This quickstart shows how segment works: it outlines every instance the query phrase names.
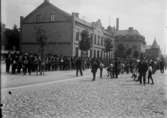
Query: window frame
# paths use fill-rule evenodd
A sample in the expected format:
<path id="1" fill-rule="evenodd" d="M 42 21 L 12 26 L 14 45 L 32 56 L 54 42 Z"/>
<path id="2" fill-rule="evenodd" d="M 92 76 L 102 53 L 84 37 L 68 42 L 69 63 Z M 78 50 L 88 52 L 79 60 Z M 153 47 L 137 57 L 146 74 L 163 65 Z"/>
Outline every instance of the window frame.
<path id="1" fill-rule="evenodd" d="M 51 14 L 50 17 L 50 21 L 53 22 L 55 21 L 55 14 Z"/>

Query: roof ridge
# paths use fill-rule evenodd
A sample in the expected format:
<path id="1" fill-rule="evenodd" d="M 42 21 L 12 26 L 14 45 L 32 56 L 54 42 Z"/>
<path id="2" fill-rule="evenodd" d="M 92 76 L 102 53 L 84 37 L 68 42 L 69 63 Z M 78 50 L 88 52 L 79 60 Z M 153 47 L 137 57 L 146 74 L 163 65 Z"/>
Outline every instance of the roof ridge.
<path id="1" fill-rule="evenodd" d="M 154 48 L 159 48 L 159 46 L 156 40 L 155 39 L 151 47 Z"/>
<path id="2" fill-rule="evenodd" d="M 68 13 L 61 9 L 49 2 L 44 1 L 43 3 L 42 3 L 31 12 L 25 17 L 25 20 L 29 17 L 41 7 L 46 4 L 47 4 L 53 7 L 53 8 L 58 10 L 69 16 L 70 16 L 72 15 Z"/>

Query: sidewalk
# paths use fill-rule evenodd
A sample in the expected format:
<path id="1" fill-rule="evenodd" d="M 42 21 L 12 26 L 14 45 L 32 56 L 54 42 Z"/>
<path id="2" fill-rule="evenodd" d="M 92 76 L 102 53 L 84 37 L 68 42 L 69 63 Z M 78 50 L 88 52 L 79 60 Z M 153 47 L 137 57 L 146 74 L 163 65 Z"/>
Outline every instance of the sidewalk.
<path id="1" fill-rule="evenodd" d="M 24 86 L 31 85 L 35 85 L 43 83 L 43 84 L 46 83 L 51 83 L 57 81 L 59 82 L 67 80 L 68 82 L 68 80 L 77 79 L 77 80 L 80 79 L 84 78 L 88 76 L 91 78 L 90 70 L 88 69 L 84 71 L 83 72 L 84 76 L 81 77 L 80 74 L 77 78 L 76 76 L 76 72 L 75 70 L 65 71 L 53 71 L 45 72 L 44 76 L 42 76 L 38 75 L 38 76 L 34 73 L 33 73 L 30 75 L 26 74 L 28 75 L 18 74 L 14 75 L 5 73 L 5 66 L 3 65 L 1 65 L 2 69 L 1 78 L 1 87 L 4 88 L 11 88 Z"/>

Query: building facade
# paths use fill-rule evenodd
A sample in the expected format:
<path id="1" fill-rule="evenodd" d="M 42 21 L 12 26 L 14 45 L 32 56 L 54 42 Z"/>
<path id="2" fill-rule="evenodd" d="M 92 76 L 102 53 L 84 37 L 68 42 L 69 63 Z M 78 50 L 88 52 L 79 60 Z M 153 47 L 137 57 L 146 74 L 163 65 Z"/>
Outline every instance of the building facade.
<path id="1" fill-rule="evenodd" d="M 44 30 L 47 37 L 47 44 L 45 48 L 45 53 L 49 53 L 58 55 L 67 56 L 81 56 L 82 52 L 79 48 L 79 42 L 82 38 L 81 34 L 84 30 L 88 31 L 90 36 L 91 36 L 91 48 L 88 52 L 87 56 L 90 57 L 95 57 L 104 58 L 104 43 L 105 37 L 109 37 L 112 41 L 113 40 L 112 35 L 103 28 L 100 20 L 90 23 L 86 21 L 79 18 L 79 13 L 74 13 L 70 14 L 58 8 L 52 4 L 47 0 L 45 0 L 42 4 L 33 11 L 27 16 L 25 18 L 21 16 L 20 18 L 21 34 L 21 48 L 22 52 L 37 53 L 39 53 L 39 45 L 36 39 L 36 33 L 39 28 Z M 112 57 L 112 52 L 108 52 L 111 56 L 109 57 Z"/>
<path id="2" fill-rule="evenodd" d="M 149 57 L 154 59 L 159 58 L 160 58 L 161 54 L 160 46 L 158 44 L 156 40 L 154 40 L 152 45 L 146 50 L 145 54 Z"/>
<path id="3" fill-rule="evenodd" d="M 135 52 L 136 51 L 140 53 L 144 53 L 145 51 L 145 46 L 146 44 L 144 36 L 143 36 L 136 30 L 132 28 L 134 27 L 129 27 L 129 29 L 127 30 L 120 30 L 116 31 L 115 36 L 114 34 L 115 40 L 115 47 L 118 48 L 120 44 L 121 45 L 124 46 L 125 49 L 129 49 L 133 52 L 131 52 L 133 56 L 134 51 Z"/>

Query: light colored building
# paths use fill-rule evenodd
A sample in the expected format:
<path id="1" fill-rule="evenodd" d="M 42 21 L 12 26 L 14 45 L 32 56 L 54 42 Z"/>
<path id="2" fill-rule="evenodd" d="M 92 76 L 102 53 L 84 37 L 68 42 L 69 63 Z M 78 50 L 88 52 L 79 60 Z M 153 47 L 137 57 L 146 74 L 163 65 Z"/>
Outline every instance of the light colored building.
<path id="1" fill-rule="evenodd" d="M 49 2 L 49 0 L 45 0 L 41 5 L 31 12 L 28 16 L 24 17 L 20 17 L 21 35 L 21 49 L 23 52 L 38 53 L 39 53 L 39 45 L 37 41 L 36 40 L 36 32 L 38 28 L 40 28 L 44 30 L 47 37 L 47 41 L 48 41 L 47 45 L 45 49 L 45 53 L 49 53 L 54 54 L 66 56 L 81 56 L 81 52 L 78 45 L 79 45 L 79 41 L 82 39 L 81 34 L 83 30 L 84 30 L 88 31 L 91 37 L 92 42 L 92 46 L 90 51 L 88 51 L 88 56 L 91 57 L 104 57 L 104 41 L 106 36 L 112 37 L 107 31 L 103 28 L 100 20 L 91 23 L 79 18 L 79 13 L 74 13 L 70 14 L 60 9 Z M 113 38 L 109 39 L 113 40 Z M 114 53 L 109 52 L 112 54 Z"/>
<path id="2" fill-rule="evenodd" d="M 120 30 L 116 31 L 115 36 L 115 46 L 117 49 L 118 45 L 122 45 L 127 49 L 132 49 L 133 52 L 132 53 L 135 51 L 137 51 L 141 53 L 144 53 L 145 51 L 145 46 L 146 44 L 144 36 L 143 36 L 136 30 L 132 28 L 134 27 L 129 27 L 129 29 L 127 30 Z"/>

